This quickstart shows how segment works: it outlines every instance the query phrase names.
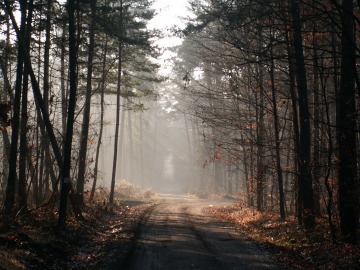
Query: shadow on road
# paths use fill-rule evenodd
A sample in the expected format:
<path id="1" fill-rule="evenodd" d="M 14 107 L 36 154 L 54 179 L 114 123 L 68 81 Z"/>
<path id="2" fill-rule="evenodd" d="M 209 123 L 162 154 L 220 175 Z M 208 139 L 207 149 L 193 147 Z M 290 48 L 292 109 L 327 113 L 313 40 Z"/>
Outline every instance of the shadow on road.
<path id="1" fill-rule="evenodd" d="M 172 197 L 167 195 L 163 200 L 146 210 L 136 226 L 132 240 L 132 246 L 119 269 L 145 270 L 170 269 L 204 269 L 208 270 L 219 269 L 279 269 L 279 267 L 272 263 L 268 254 L 254 243 L 240 236 L 232 226 L 226 222 L 217 220 L 207 215 L 203 210 L 211 204 L 225 204 L 221 202 L 213 202 L 185 197 Z"/>

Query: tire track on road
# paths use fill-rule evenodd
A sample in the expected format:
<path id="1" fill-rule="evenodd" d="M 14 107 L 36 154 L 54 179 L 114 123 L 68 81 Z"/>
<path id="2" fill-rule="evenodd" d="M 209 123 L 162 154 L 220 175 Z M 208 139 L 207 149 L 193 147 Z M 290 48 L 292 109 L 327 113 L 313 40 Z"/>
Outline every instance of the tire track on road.
<path id="1" fill-rule="evenodd" d="M 147 224 L 153 212 L 158 205 L 154 204 L 146 209 L 145 210 L 140 216 L 139 220 L 134 224 L 131 230 L 133 235 L 130 239 L 131 243 L 131 245 L 126 254 L 124 258 L 124 260 L 120 265 L 120 269 L 131 269 L 131 265 L 134 258 L 135 251 L 137 250 L 138 242 L 138 241 L 142 234 L 144 230 L 145 224 Z"/>
<path id="2" fill-rule="evenodd" d="M 188 212 L 189 207 L 184 207 L 181 209 L 184 214 L 186 223 L 190 229 L 194 234 L 197 240 L 201 242 L 204 248 L 211 254 L 211 258 L 218 268 L 221 269 L 221 267 L 220 263 L 218 259 L 218 255 L 210 242 L 206 240 L 206 239 L 201 232 L 197 229 L 195 224 L 194 219 L 191 218 L 191 214 Z"/>
<path id="3" fill-rule="evenodd" d="M 134 226 L 131 241 L 131 246 L 128 251 L 123 262 L 118 269 L 145 270 L 156 270 L 165 269 L 179 270 L 190 269 L 205 270 L 264 269 L 279 269 L 267 257 L 266 252 L 257 249 L 254 243 L 234 234 L 233 229 L 228 223 L 211 217 L 202 210 L 215 202 L 203 200 L 198 200 L 186 197 L 167 197 L 144 211 Z"/>

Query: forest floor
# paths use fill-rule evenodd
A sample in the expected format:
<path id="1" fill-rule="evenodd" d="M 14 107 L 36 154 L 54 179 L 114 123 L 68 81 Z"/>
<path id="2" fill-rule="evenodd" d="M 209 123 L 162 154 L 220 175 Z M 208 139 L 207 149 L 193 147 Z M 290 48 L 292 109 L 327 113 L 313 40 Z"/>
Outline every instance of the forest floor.
<path id="1" fill-rule="evenodd" d="M 70 216 L 67 229 L 62 231 L 56 230 L 56 212 L 46 208 L 34 212 L 30 215 L 19 218 L 10 227 L 4 228 L 5 224 L 0 224 L 0 269 L 125 269 L 126 259 L 134 244 L 133 240 L 144 213 L 150 212 L 156 203 L 149 199 L 137 199 L 121 199 L 117 204 L 110 207 L 104 204 L 95 204 L 84 211 L 85 220 L 80 221 Z M 341 243 L 333 244 L 327 231 L 326 220 L 320 220 L 315 232 L 308 234 L 298 227 L 294 220 L 280 221 L 277 215 L 273 213 L 259 214 L 235 203 L 226 206 L 218 207 L 209 207 L 206 212 L 234 225 L 237 231 L 244 237 L 265 246 L 280 265 L 288 269 L 360 269 L 360 247 Z"/>
<path id="2" fill-rule="evenodd" d="M 322 269 L 326 270 L 335 269 L 360 269 L 360 245 L 356 246 L 344 243 L 338 240 L 334 243 L 331 236 L 328 223 L 325 217 L 317 219 L 317 225 L 315 230 L 311 233 L 307 232 L 301 227 L 297 223 L 294 217 L 287 217 L 286 221 L 281 220 L 279 214 L 272 212 L 260 213 L 239 204 L 234 204 L 229 206 L 213 208 L 209 208 L 208 212 L 220 218 L 235 224 L 240 232 L 256 242 L 265 244 L 275 257 L 277 262 L 288 269 Z"/>
<path id="3" fill-rule="evenodd" d="M 105 269 L 113 263 L 119 264 L 130 248 L 132 236 L 138 220 L 141 216 L 153 203 L 147 199 L 124 199 L 111 206 L 104 204 L 95 204 L 88 207 L 83 211 L 84 220 L 75 219 L 70 213 L 66 229 L 59 231 L 56 225 L 57 213 L 48 209 L 37 211 L 30 216 L 19 218 L 9 227 L 2 229 L 4 225 L 0 223 L 0 269 L 10 270 L 15 269 L 42 269 L 56 270 L 73 269 Z"/>

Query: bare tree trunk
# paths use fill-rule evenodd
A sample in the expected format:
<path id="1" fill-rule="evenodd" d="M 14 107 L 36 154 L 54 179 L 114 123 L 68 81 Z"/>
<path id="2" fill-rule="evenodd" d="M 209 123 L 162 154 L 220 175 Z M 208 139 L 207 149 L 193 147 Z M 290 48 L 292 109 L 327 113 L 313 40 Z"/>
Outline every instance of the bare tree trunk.
<path id="1" fill-rule="evenodd" d="M 250 167 L 249 165 L 250 173 L 250 177 L 248 178 L 250 193 L 250 207 L 254 207 L 255 205 L 255 201 L 254 197 L 255 193 L 255 155 L 254 144 L 252 143 L 250 143 Z M 253 126 L 253 122 L 250 118 L 250 137 L 253 138 L 254 134 Z M 249 109 L 249 113 L 252 113 L 249 106 L 248 111 Z"/>
<path id="2" fill-rule="evenodd" d="M 0 100 L 2 104 L 3 109 L 0 121 L 1 125 L 1 130 L 3 137 L 3 147 L 2 152 L 4 155 L 2 162 L 2 168 L 1 177 L 2 183 L 1 187 L 6 188 L 6 183 L 8 176 L 8 169 L 9 171 L 8 163 L 10 155 L 10 149 L 11 145 L 9 135 L 7 131 L 8 119 L 7 120 L 9 110 L 9 106 L 5 102 L 8 96 L 11 92 L 11 87 L 8 76 L 9 66 L 9 54 L 11 45 L 10 42 L 10 23 L 8 14 L 5 15 L 6 25 L 6 47 L 4 51 L 4 57 L 0 59 L 0 66 L 2 71 L 3 81 L 3 91 L 0 95 Z"/>
<path id="3" fill-rule="evenodd" d="M 297 86 L 299 102 L 298 103 L 299 107 L 300 125 L 300 136 L 298 152 L 299 164 L 299 184 L 301 187 L 303 210 L 302 217 L 304 225 L 307 230 L 313 230 L 315 227 L 314 202 L 311 171 L 310 167 L 311 163 L 311 139 L 310 120 L 308 100 L 307 78 L 304 59 L 302 39 L 302 25 L 300 16 L 300 12 L 298 0 L 290 0 L 291 7 L 294 40 L 294 47 L 297 70 L 298 85 Z"/>
<path id="4" fill-rule="evenodd" d="M 64 149 L 64 160 L 62 168 L 61 187 L 60 203 L 58 225 L 61 229 L 66 227 L 67 213 L 67 202 L 69 190 L 71 189 L 70 171 L 71 167 L 71 158 L 74 121 L 75 109 L 76 105 L 77 83 L 77 55 L 75 34 L 75 0 L 68 0 L 67 7 L 68 12 L 69 28 L 69 58 L 70 90 L 68 110 L 66 135 Z"/>
<path id="5" fill-rule="evenodd" d="M 326 206 L 328 218 L 328 222 L 332 238 L 333 243 L 337 242 L 336 241 L 336 227 L 333 221 L 333 209 L 334 205 L 333 200 L 334 199 L 333 192 L 330 182 L 330 178 L 332 170 L 332 166 L 334 150 L 334 144 L 332 134 L 330 118 L 330 111 L 329 104 L 327 98 L 327 90 L 324 83 L 322 81 L 322 91 L 325 107 L 325 114 L 327 126 L 328 145 L 327 162 L 327 169 L 324 181 L 325 185 L 328 195 Z M 338 80 L 335 80 L 335 89 L 337 88 L 336 84 Z M 336 57 L 332 60 L 336 61 Z M 321 73 L 319 77 L 322 78 Z"/>
<path id="6" fill-rule="evenodd" d="M 141 112 L 143 111 L 139 112 L 140 132 L 140 182 L 142 187 L 144 187 L 144 150 L 143 133 L 143 112 Z"/>
<path id="7" fill-rule="evenodd" d="M 341 52 L 342 53 L 340 91 L 337 97 L 337 111 L 338 115 L 337 132 L 339 155 L 339 168 L 338 173 L 339 181 L 339 208 L 341 233 L 344 240 L 349 243 L 357 244 L 357 231 L 359 223 L 358 212 L 358 197 L 357 168 L 356 133 L 356 119 L 357 115 L 355 102 L 356 98 L 355 86 L 356 58 L 355 50 L 354 25 L 354 9 L 352 0 L 343 0 L 341 8 L 341 20 L 342 30 L 341 43 L 342 47 Z"/>
<path id="8" fill-rule="evenodd" d="M 313 111 L 313 117 L 314 121 L 313 132 L 313 160 L 312 173 L 314 185 L 314 212 L 316 215 L 320 215 L 320 180 L 321 173 L 320 164 L 320 125 L 320 114 L 319 91 L 320 91 L 319 86 L 319 68 L 318 49 L 316 33 L 316 25 L 314 25 L 313 36 L 313 48 L 314 60 L 313 75 L 313 104 L 314 102 Z"/>
<path id="9" fill-rule="evenodd" d="M 62 177 L 68 189 L 66 193 L 65 200 L 69 189 L 73 189 L 69 177 L 70 173 L 71 151 L 72 136 L 73 130 L 74 114 L 76 102 L 76 83 L 77 79 L 76 64 L 77 60 L 75 39 L 74 14 L 69 16 L 69 28 L 70 58 L 70 88 L 74 91 L 70 93 L 69 106 L 69 112 L 68 116 L 73 117 L 68 122 L 68 127 L 66 136 L 68 140 L 65 143 L 65 147 L 68 146 L 66 154 L 69 155 L 63 161 L 59 146 L 56 139 L 52 125 L 50 121 L 49 115 L 44 105 L 44 101 L 40 90 L 38 81 L 34 73 L 29 55 L 25 49 L 26 47 L 22 34 L 17 25 L 17 23 L 8 0 L 5 0 L 5 5 L 13 26 L 16 32 L 19 43 L 19 48 L 24 48 L 22 49 L 25 64 L 28 68 L 35 100 L 36 106 L 41 112 L 43 121 L 58 165 L 62 173 L 69 176 L 67 177 Z M 60 219 L 59 226 L 64 228 L 66 220 L 66 202 L 60 201 L 59 221 Z M 80 209 L 76 208 L 76 206 L 73 202 L 73 209 L 77 217 L 81 218 L 82 216 Z M 68 7 L 70 11 L 74 12 L 75 0 L 70 0 Z M 63 195 L 61 199 L 65 199 Z"/>
<path id="10" fill-rule="evenodd" d="M 48 0 L 47 3 L 46 16 L 45 35 L 44 58 L 44 70 L 43 89 L 44 105 L 47 111 L 49 111 L 49 105 L 50 83 L 50 56 L 51 34 L 51 23 L 52 13 L 51 9 L 53 0 Z M 53 173 L 53 165 L 51 161 L 51 157 L 49 149 L 49 144 L 47 141 L 45 145 L 45 154 L 44 152 L 45 157 L 44 166 L 45 164 L 44 173 L 44 179 L 45 185 L 49 185 L 49 175 L 52 182 L 53 191 L 58 187 L 55 187 L 55 179 L 50 175 L 55 173 Z M 41 199 L 43 195 L 47 196 L 48 188 L 42 193 L 42 185 L 40 185 L 40 189 L 39 191 Z M 46 131 L 44 129 L 44 135 L 46 135 Z"/>
<path id="11" fill-rule="evenodd" d="M 280 143 L 279 124 L 279 120 L 277 108 L 277 104 L 275 84 L 274 71 L 274 60 L 273 55 L 272 55 L 271 55 L 271 63 L 270 75 L 271 79 L 272 99 L 273 110 L 274 116 L 273 115 L 274 124 L 275 140 L 276 162 L 276 167 L 279 192 L 280 217 L 283 221 L 285 218 L 285 202 L 284 197 L 283 176 L 281 164 Z M 273 54 L 272 50 L 272 48 L 270 53 Z M 269 46 L 273 47 L 272 44 Z"/>
<path id="12" fill-rule="evenodd" d="M 93 200 L 96 188 L 98 176 L 98 168 L 100 152 L 102 141 L 104 122 L 104 98 L 105 92 L 106 70 L 106 62 L 108 47 L 108 40 L 107 35 L 105 38 L 104 53 L 102 65 L 102 79 L 101 83 L 100 104 L 100 127 L 98 141 L 96 151 L 94 170 L 94 176 L 93 183 L 89 199 L 89 202 L 92 202 Z"/>
<path id="13" fill-rule="evenodd" d="M 77 189 L 76 189 L 79 206 L 84 206 L 84 193 L 85 179 L 87 152 L 87 146 L 89 130 L 90 114 L 91 105 L 92 87 L 93 60 L 94 56 L 95 38 L 95 28 L 96 4 L 96 0 L 91 0 L 90 4 L 91 6 L 91 15 L 92 15 L 89 33 L 89 49 L 88 53 L 87 74 L 87 78 L 86 93 L 84 109 L 83 114 L 82 127 L 80 139 L 79 162 L 78 166 L 78 170 Z"/>
<path id="14" fill-rule="evenodd" d="M 46 128 L 51 145 L 53 149 L 56 160 L 61 169 L 62 163 L 62 158 L 59 146 L 58 146 L 56 138 L 53 129 L 53 127 L 50 121 L 49 115 L 44 105 L 44 101 L 40 90 L 38 82 L 33 70 L 30 57 L 26 50 L 23 49 L 22 52 L 23 52 L 24 62 L 28 67 L 34 96 L 37 108 L 41 111 L 43 121 Z M 12 11 L 8 0 L 5 0 L 6 8 L 12 22 L 14 28 L 16 32 L 19 43 L 19 48 L 26 48 L 24 40 L 20 30 L 17 25 L 15 17 Z"/>
<path id="15" fill-rule="evenodd" d="M 185 113 L 183 114 L 184 116 L 185 127 L 186 131 L 187 141 L 189 156 L 189 163 L 191 167 L 190 166 L 190 170 L 191 180 L 189 180 L 193 183 L 195 183 L 195 176 L 193 162 L 194 161 L 191 144 L 190 138 L 190 134 L 188 122 L 186 114 Z"/>
<path id="16" fill-rule="evenodd" d="M 120 114 L 120 97 L 121 93 L 122 65 L 122 45 L 120 39 L 119 42 L 118 40 L 119 44 L 118 52 L 119 50 L 118 71 L 117 87 L 116 102 L 116 114 L 115 135 L 114 147 L 113 162 L 112 172 L 111 185 L 109 198 L 109 202 L 113 204 L 114 198 L 114 192 L 115 188 L 117 159 L 118 151 L 119 130 Z"/>
<path id="17" fill-rule="evenodd" d="M 10 215 L 14 208 L 15 200 L 15 193 L 17 174 L 17 159 L 19 131 L 20 109 L 21 97 L 22 83 L 24 60 L 24 54 L 25 46 L 18 46 L 17 65 L 16 82 L 15 89 L 15 93 L 13 106 L 14 110 L 12 121 L 12 127 L 11 144 L 9 162 L 9 169 L 7 185 L 6 194 L 4 205 L 4 211 L 5 215 Z M 21 24 L 18 39 L 21 37 L 24 41 L 24 36 L 26 24 L 26 1 L 20 1 L 21 7 Z M 10 16 L 11 9 L 10 5 L 7 1 L 6 4 L 7 10 Z"/>
<path id="18" fill-rule="evenodd" d="M 20 147 L 19 170 L 19 182 L 18 193 L 19 209 L 26 212 L 27 208 L 26 173 L 26 168 L 28 151 L 27 144 L 27 125 L 28 113 L 27 109 L 28 105 L 28 82 L 29 70 L 28 66 L 25 66 L 24 69 L 22 91 L 21 118 L 20 135 Z M 28 14 L 26 20 L 26 28 L 24 37 L 26 45 L 26 50 L 30 51 L 31 26 L 32 19 L 33 13 L 33 0 L 30 0 L 28 4 Z"/>
<path id="19" fill-rule="evenodd" d="M 132 120 L 132 116 L 131 114 L 132 112 L 129 108 L 127 112 L 128 120 L 128 126 L 129 144 L 129 158 L 128 156 L 129 162 L 129 180 L 133 182 L 135 180 L 134 177 L 134 156 L 133 143 L 133 139 Z"/>
<path id="20" fill-rule="evenodd" d="M 60 77 L 61 75 L 60 82 L 62 111 L 62 134 L 64 138 L 66 135 L 66 122 L 67 114 L 68 98 L 67 87 L 65 83 L 67 81 L 65 77 L 65 48 L 66 40 L 65 36 L 66 30 L 65 25 L 62 30 L 60 59 Z"/>
<path id="21" fill-rule="evenodd" d="M 256 158 L 257 156 L 257 164 L 256 187 L 256 207 L 258 211 L 264 211 L 264 196 L 265 174 L 264 153 L 265 149 L 264 147 L 265 141 L 265 129 L 264 118 L 265 114 L 264 103 L 264 94 L 263 77 L 263 67 L 259 63 L 257 69 L 258 67 L 259 93 L 259 100 L 257 106 L 257 137 L 256 141 L 257 151 Z"/>
<path id="22" fill-rule="evenodd" d="M 294 51 L 292 43 L 293 43 L 290 35 L 289 26 L 286 25 L 285 37 L 287 46 L 288 58 L 289 74 L 290 88 L 290 92 L 292 107 L 292 118 L 293 130 L 294 136 L 293 134 L 294 154 L 294 170 L 295 174 L 294 193 L 292 197 L 296 197 L 295 204 L 295 214 L 297 218 L 299 226 L 301 225 L 303 220 L 302 217 L 303 208 L 302 205 L 302 190 L 299 184 L 299 180 L 300 180 L 298 172 L 299 164 L 299 159 L 297 158 L 299 146 L 300 135 L 298 118 L 297 95 L 295 89 L 296 85 L 295 80 L 295 69 L 296 71 L 295 62 L 295 58 Z"/>

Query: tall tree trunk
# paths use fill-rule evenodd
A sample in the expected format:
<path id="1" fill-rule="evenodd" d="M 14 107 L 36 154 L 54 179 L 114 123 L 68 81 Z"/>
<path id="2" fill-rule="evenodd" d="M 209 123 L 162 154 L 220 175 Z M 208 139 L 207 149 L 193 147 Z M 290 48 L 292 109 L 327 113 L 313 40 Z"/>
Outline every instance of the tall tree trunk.
<path id="1" fill-rule="evenodd" d="M 49 105 L 50 83 L 50 56 L 51 34 L 51 16 L 52 12 L 51 9 L 53 0 L 48 0 L 46 6 L 47 6 L 46 11 L 45 39 L 44 50 L 44 67 L 43 90 L 44 106 L 49 113 Z M 52 178 L 51 175 L 53 169 L 52 167 L 53 165 L 51 161 L 51 157 L 49 149 L 49 144 L 47 141 L 45 145 L 44 143 L 45 149 L 44 174 L 44 179 L 45 185 L 49 185 L 49 176 L 51 177 L 53 189 L 56 189 L 54 185 L 55 179 Z M 42 188 L 41 184 L 39 192 L 40 194 L 40 199 L 43 195 L 43 193 L 47 193 L 49 189 L 45 189 L 45 192 L 42 192 Z M 45 135 L 47 133 L 44 131 Z M 42 179 L 40 177 L 40 182 Z"/>
<path id="2" fill-rule="evenodd" d="M 25 46 L 18 45 L 17 66 L 15 92 L 13 107 L 14 111 L 12 121 L 12 126 L 11 143 L 9 163 L 9 169 L 7 185 L 6 194 L 4 205 L 4 211 L 5 215 L 9 215 L 13 211 L 15 200 L 15 193 L 17 174 L 17 159 L 18 147 L 19 129 L 20 111 L 21 97 L 22 83 L 24 60 L 24 54 Z M 25 33 L 26 27 L 26 1 L 20 1 L 21 7 L 21 23 L 18 35 L 18 41 L 20 37 L 24 40 Z M 11 17 L 11 9 L 10 5 L 7 1 L 6 3 L 7 11 Z"/>
<path id="3" fill-rule="evenodd" d="M 119 173 L 117 174 L 120 180 L 123 173 L 123 162 L 124 150 L 123 152 L 124 140 L 125 122 L 125 115 L 126 117 L 125 111 L 125 107 L 124 103 L 125 101 L 123 99 L 121 107 L 121 111 L 120 116 L 121 114 L 120 127 L 119 137 L 118 148 L 118 166 L 117 168 Z"/>
<path id="4" fill-rule="evenodd" d="M 275 84 L 275 79 L 274 70 L 275 68 L 273 55 L 272 48 L 272 43 L 271 46 L 271 65 L 270 72 L 271 82 L 273 110 L 274 116 L 273 115 L 274 124 L 275 140 L 276 162 L 277 180 L 279 191 L 279 204 L 280 217 L 283 221 L 285 218 L 285 202 L 284 197 L 283 176 L 281 164 L 280 143 L 279 124 L 279 120 L 277 108 L 277 104 Z"/>
<path id="5" fill-rule="evenodd" d="M 339 181 L 339 203 L 340 225 L 342 237 L 346 242 L 356 244 L 357 242 L 357 232 L 359 219 L 358 216 L 357 168 L 356 133 L 356 118 L 357 116 L 355 102 L 355 74 L 356 70 L 355 61 L 356 57 L 355 50 L 354 23 L 354 9 L 352 0 L 343 0 L 341 8 L 341 21 L 342 29 L 341 44 L 342 46 L 341 51 L 342 55 L 341 66 L 341 74 L 339 94 L 337 98 L 337 111 L 338 117 L 337 130 L 337 134 L 339 154 L 339 168 L 338 173 Z"/>
<path id="6" fill-rule="evenodd" d="M 187 140 L 188 152 L 189 157 L 188 159 L 190 163 L 190 173 L 191 179 L 189 180 L 193 183 L 197 182 L 196 181 L 195 179 L 194 164 L 193 166 L 194 160 L 193 153 L 191 145 L 190 134 L 190 129 L 188 123 L 187 117 L 185 113 L 184 112 L 184 117 Z"/>
<path id="7" fill-rule="evenodd" d="M 302 187 L 299 183 L 300 178 L 298 172 L 299 164 L 299 160 L 297 156 L 298 154 L 300 135 L 298 116 L 297 95 L 295 90 L 296 86 L 295 77 L 295 69 L 296 71 L 295 62 L 295 58 L 292 38 L 290 36 L 290 32 L 289 27 L 290 26 L 286 25 L 285 35 L 287 47 L 288 56 L 289 76 L 290 85 L 289 87 L 291 99 L 292 111 L 293 136 L 294 152 L 293 150 L 294 156 L 294 170 L 295 174 L 294 193 L 292 197 L 296 197 L 296 215 L 299 225 L 301 225 L 303 220 L 302 217 Z"/>
<path id="8" fill-rule="evenodd" d="M 144 153 L 143 130 L 143 112 L 141 111 L 139 112 L 140 132 L 140 168 L 140 182 L 142 187 L 144 187 Z"/>
<path id="9" fill-rule="evenodd" d="M 26 168 L 28 151 L 27 144 L 27 132 L 28 114 L 27 110 L 28 104 L 28 84 L 29 69 L 27 65 L 24 68 L 22 91 L 21 115 L 20 138 L 20 147 L 19 170 L 19 180 L 18 195 L 19 209 L 22 211 L 26 211 L 27 209 L 26 174 Z M 28 4 L 28 13 L 26 21 L 26 26 L 25 37 L 26 49 L 29 54 L 30 48 L 30 43 L 32 27 L 31 26 L 33 14 L 33 2 L 34 1 L 30 0 Z"/>
<path id="10" fill-rule="evenodd" d="M 299 166 L 299 185 L 302 198 L 303 209 L 302 210 L 302 217 L 304 225 L 307 230 L 313 230 L 315 227 L 314 202 L 311 171 L 310 167 L 311 163 L 311 139 L 310 120 L 308 100 L 307 78 L 304 57 L 302 40 L 302 25 L 298 0 L 290 0 L 293 27 L 294 49 L 297 68 L 297 88 L 299 101 L 298 102 L 300 123 L 299 121 L 300 132 L 300 136 L 298 152 Z"/>
<path id="11" fill-rule="evenodd" d="M 69 112 L 68 116 L 72 117 L 67 124 L 67 132 L 64 145 L 69 147 L 64 152 L 69 156 L 63 161 L 59 146 L 56 139 L 49 115 L 44 105 L 44 101 L 40 89 L 39 84 L 34 72 L 29 54 L 25 51 L 26 46 L 25 42 L 17 23 L 8 0 L 4 0 L 6 8 L 11 20 L 19 42 L 19 46 L 22 50 L 25 64 L 28 68 L 35 100 L 36 106 L 41 111 L 42 117 L 54 154 L 57 163 L 63 176 L 65 172 L 65 178 L 62 179 L 68 189 L 73 189 L 69 178 L 67 178 L 66 174 L 70 175 L 71 148 L 73 128 L 75 107 L 76 105 L 76 96 L 77 70 L 76 72 L 77 60 L 75 38 L 74 15 L 75 14 L 69 15 L 69 38 L 70 76 L 70 87 L 73 91 L 70 93 L 69 104 Z M 66 202 L 64 203 L 61 199 L 60 203 L 59 220 L 62 222 L 59 222 L 60 227 L 65 226 L 66 218 Z M 72 197 L 70 197 L 75 214 L 78 218 L 82 217 L 81 211 L 76 206 Z M 75 0 L 69 0 L 68 10 L 74 12 Z M 65 169 L 67 170 L 64 170 L 64 163 L 66 164 Z M 60 198 L 64 199 L 64 195 Z"/>
<path id="12" fill-rule="evenodd" d="M 251 192 L 251 182 L 249 174 L 249 165 L 248 158 L 246 150 L 246 145 L 244 139 L 244 133 L 241 129 L 240 131 L 240 138 L 242 142 L 243 152 L 242 151 L 243 157 L 243 165 L 244 169 L 245 185 L 246 189 L 247 205 L 249 207 L 253 206 L 253 195 Z"/>
<path id="13" fill-rule="evenodd" d="M 333 221 L 333 198 L 334 200 L 333 192 L 333 188 L 330 183 L 330 178 L 332 170 L 333 157 L 334 151 L 334 147 L 332 131 L 331 122 L 331 114 L 328 100 L 327 99 L 327 89 L 323 80 L 324 80 L 322 74 L 318 74 L 321 79 L 322 93 L 325 108 L 326 128 L 328 140 L 327 161 L 327 170 L 324 179 L 325 186 L 328 194 L 327 199 L 326 207 L 328 216 L 328 222 L 332 238 L 333 243 L 337 242 L 336 241 L 336 226 Z M 336 82 L 338 80 L 335 80 L 335 84 Z M 335 85 L 335 90 L 337 87 Z"/>
<path id="14" fill-rule="evenodd" d="M 77 85 L 77 55 L 75 34 L 75 0 L 68 0 L 67 5 L 68 16 L 69 26 L 69 68 L 70 82 L 69 99 L 67 121 L 67 126 L 64 149 L 64 159 L 62 168 L 61 183 L 61 190 L 60 201 L 59 214 L 58 225 L 61 229 L 66 227 L 67 211 L 67 200 L 69 191 L 71 187 L 70 173 L 71 165 L 71 161 L 72 143 L 73 135 L 74 119 L 76 103 Z"/>
<path id="15" fill-rule="evenodd" d="M 62 167 L 62 158 L 59 146 L 58 146 L 56 138 L 54 132 L 53 127 L 50 120 L 49 115 L 44 105 L 44 101 L 40 89 L 38 81 L 33 70 L 30 57 L 26 50 L 25 51 L 26 45 L 23 36 L 18 26 L 10 5 L 8 0 L 5 0 L 6 9 L 9 15 L 16 33 L 19 43 L 19 47 L 22 48 L 24 64 L 28 66 L 33 92 L 35 99 L 36 107 L 40 110 L 42 115 L 42 119 L 46 128 L 51 145 L 57 162 L 60 168 Z"/>
<path id="16" fill-rule="evenodd" d="M 158 167 L 157 166 L 158 150 L 157 143 L 158 137 L 157 139 L 158 129 L 158 107 L 158 101 L 157 98 L 155 102 L 154 113 L 154 132 L 153 139 L 154 137 L 152 151 L 151 155 L 152 161 L 151 167 L 154 168 Z M 152 180 L 151 178 L 150 184 L 154 183 L 155 178 L 155 174 L 153 172 L 152 176 Z"/>
<path id="17" fill-rule="evenodd" d="M 254 207 L 255 205 L 255 201 L 254 197 L 255 193 L 255 162 L 256 156 L 255 152 L 254 145 L 253 143 L 250 143 L 250 162 L 249 171 L 250 175 L 248 179 L 249 183 L 250 197 L 250 207 Z M 249 122 L 250 128 L 250 137 L 253 138 L 254 138 L 254 134 L 256 130 L 254 132 L 253 127 L 253 121 L 250 117 L 250 124 Z M 251 106 L 248 106 L 248 110 L 251 116 L 252 112 L 253 113 L 250 107 Z"/>
<path id="18" fill-rule="evenodd" d="M 122 66 L 122 45 L 120 39 L 119 42 L 119 47 L 118 49 L 119 53 L 118 58 L 119 56 L 118 65 L 118 75 L 117 84 L 116 105 L 116 116 L 115 133 L 114 146 L 113 163 L 112 172 L 111 185 L 109 198 L 109 202 L 113 204 L 114 198 L 115 185 L 116 177 L 116 168 L 117 164 L 118 148 L 119 133 L 120 111 L 120 98 L 121 94 Z"/>
<path id="19" fill-rule="evenodd" d="M 129 179 L 130 181 L 134 181 L 134 152 L 133 147 L 134 149 L 133 138 L 132 119 L 132 112 L 129 108 L 127 112 L 128 120 L 128 126 L 129 144 L 129 158 L 128 156 L 129 162 Z"/>
<path id="20" fill-rule="evenodd" d="M 265 148 L 264 146 L 265 142 L 265 127 L 264 118 L 265 114 L 264 101 L 264 94 L 263 77 L 263 68 L 260 63 L 257 66 L 258 70 L 259 90 L 259 98 L 257 106 L 257 127 L 256 134 L 257 138 L 256 140 L 257 152 L 256 156 L 257 160 L 257 164 L 256 187 L 256 207 L 258 211 L 264 211 L 264 196 L 265 174 L 264 154 Z"/>
<path id="21" fill-rule="evenodd" d="M 10 42 L 10 23 L 8 15 L 5 10 L 6 30 L 7 28 L 6 35 L 6 47 L 4 53 L 4 57 L 0 59 L 0 66 L 2 71 L 3 81 L 3 91 L 0 95 L 0 100 L 3 105 L 3 107 L 8 99 L 8 96 L 11 92 L 11 87 L 10 82 L 8 77 L 9 65 L 9 54 L 11 45 Z M 2 152 L 4 155 L 2 163 L 2 171 L 1 176 L 2 184 L 1 188 L 6 188 L 6 183 L 8 176 L 8 163 L 10 155 L 10 144 L 11 146 L 9 135 L 6 127 L 8 126 L 7 120 L 9 107 L 6 104 L 4 114 L 5 114 L 0 121 L 1 125 L 1 130 L 3 137 L 3 145 Z"/>
<path id="22" fill-rule="evenodd" d="M 314 185 L 314 212 L 316 215 L 320 215 L 320 202 L 321 198 L 320 189 L 320 179 L 321 175 L 320 158 L 321 158 L 320 151 L 320 112 L 319 93 L 320 89 L 319 84 L 320 83 L 319 79 L 319 68 L 318 49 L 316 33 L 316 23 L 313 30 L 313 52 L 314 56 L 313 79 L 313 101 L 314 105 L 313 108 L 313 117 L 314 121 L 313 130 L 313 160 L 312 173 Z"/>
<path id="23" fill-rule="evenodd" d="M 100 104 L 100 127 L 96 152 L 94 170 L 94 177 L 91 191 L 89 199 L 89 202 L 92 202 L 93 200 L 96 188 L 98 176 L 98 168 L 100 152 L 102 141 L 104 122 L 104 98 L 105 92 L 106 70 L 106 62 L 108 47 L 108 39 L 106 35 L 105 39 L 104 52 L 102 66 L 102 79 L 101 83 Z"/>
<path id="24" fill-rule="evenodd" d="M 65 49 L 66 39 L 65 35 L 66 31 L 65 25 L 62 30 L 61 42 L 60 49 L 61 50 L 60 55 L 60 81 L 61 97 L 62 111 L 61 109 L 62 115 L 62 134 L 64 138 L 66 135 L 66 120 L 67 116 L 68 98 L 68 93 L 67 88 L 68 88 L 65 82 L 67 81 L 65 77 Z"/>
<path id="25" fill-rule="evenodd" d="M 96 0 L 91 0 L 90 4 L 91 6 L 91 13 L 92 15 L 89 33 L 89 49 L 88 54 L 87 73 L 87 77 L 86 94 L 83 115 L 82 127 L 80 139 L 80 143 L 78 171 L 77 188 L 76 190 L 78 202 L 80 206 L 84 206 L 84 195 L 85 175 L 86 167 L 87 149 L 88 135 L 89 131 L 90 111 L 91 106 L 92 86 L 93 60 L 94 56 L 95 30 Z"/>

